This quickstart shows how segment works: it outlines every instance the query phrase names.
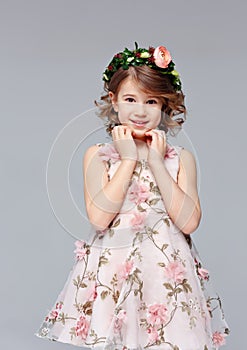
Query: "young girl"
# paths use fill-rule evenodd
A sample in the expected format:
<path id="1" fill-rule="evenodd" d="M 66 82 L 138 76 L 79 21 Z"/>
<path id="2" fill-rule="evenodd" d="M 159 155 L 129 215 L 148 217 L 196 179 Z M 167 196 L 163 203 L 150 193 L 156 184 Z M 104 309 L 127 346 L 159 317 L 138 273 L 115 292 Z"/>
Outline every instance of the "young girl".
<path id="1" fill-rule="evenodd" d="M 95 233 L 88 242 L 76 240 L 76 261 L 62 291 L 37 332 L 37 336 L 82 347 L 117 350 L 157 349 L 164 350 L 214 350 L 224 344 L 229 330 L 225 321 L 220 298 L 210 287 L 209 273 L 202 264 L 190 235 L 198 228 L 201 218 L 201 209 L 197 191 L 197 177 L 194 156 L 182 146 L 171 146 L 166 139 L 166 134 L 180 128 L 184 120 L 174 116 L 186 113 L 180 78 L 168 50 L 164 47 L 138 48 L 137 42 L 134 50 L 125 50 L 115 55 L 103 75 L 106 94 L 101 97 L 102 103 L 96 103 L 99 108 L 101 117 L 107 117 L 107 131 L 112 137 L 112 143 L 98 143 L 87 150 L 84 157 L 84 191 L 87 214 Z"/>

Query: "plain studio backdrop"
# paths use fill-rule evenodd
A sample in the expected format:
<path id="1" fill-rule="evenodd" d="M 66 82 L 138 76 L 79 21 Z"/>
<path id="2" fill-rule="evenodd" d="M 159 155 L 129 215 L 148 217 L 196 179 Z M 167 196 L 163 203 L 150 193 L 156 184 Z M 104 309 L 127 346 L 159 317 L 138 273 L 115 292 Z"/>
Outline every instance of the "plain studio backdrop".
<path id="1" fill-rule="evenodd" d="M 246 250 L 246 119 L 246 14 L 247 6 L 244 1 L 164 1 L 108 1 L 58 0 L 26 1 L 2 0 L 0 4 L 1 68 L 1 174 L 2 178 L 1 259 L 1 349 L 38 350 L 72 349 L 71 345 L 46 341 L 34 336 L 48 308 L 52 306 L 65 281 L 74 261 L 74 237 L 70 232 L 77 229 L 84 235 L 87 229 L 83 204 L 82 169 L 83 152 L 88 144 L 104 141 L 105 135 L 99 127 L 99 118 L 89 111 L 94 108 L 94 99 L 99 100 L 103 88 L 102 73 L 114 54 L 126 47 L 133 49 L 135 40 L 142 47 L 165 45 L 169 49 L 182 79 L 188 111 L 188 116 L 178 143 L 192 150 L 197 158 L 199 191 L 203 213 L 202 221 L 193 236 L 205 266 L 211 273 L 216 291 L 221 296 L 227 321 L 232 331 L 224 350 L 245 349 L 246 294 L 246 271 L 244 258 Z M 70 192 L 76 207 L 80 210 L 82 221 L 78 222 L 78 215 L 69 214 L 65 225 L 52 210 L 62 210 L 63 206 L 68 214 L 64 185 L 60 187 L 61 198 L 55 203 L 59 208 L 51 208 L 46 189 L 46 173 L 49 153 L 59 133 L 73 120 L 82 114 L 84 127 L 72 129 L 72 133 L 79 130 L 83 141 L 74 153 L 70 166 Z M 60 180 L 59 174 L 55 174 L 58 184 Z M 80 227 L 81 222 L 85 228 L 84 232 Z"/>

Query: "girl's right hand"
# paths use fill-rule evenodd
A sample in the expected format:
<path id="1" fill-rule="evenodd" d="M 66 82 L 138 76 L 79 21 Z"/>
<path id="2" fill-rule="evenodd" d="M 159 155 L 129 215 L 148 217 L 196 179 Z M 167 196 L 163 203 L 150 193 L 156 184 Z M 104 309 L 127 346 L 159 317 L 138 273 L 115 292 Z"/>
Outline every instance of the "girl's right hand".
<path id="1" fill-rule="evenodd" d="M 130 128 L 128 126 L 122 125 L 118 125 L 113 128 L 112 133 L 113 142 L 114 146 L 117 150 L 120 155 L 121 159 L 127 159 L 134 160 L 136 161 L 138 157 L 136 144 L 132 136 L 132 132 Z"/>

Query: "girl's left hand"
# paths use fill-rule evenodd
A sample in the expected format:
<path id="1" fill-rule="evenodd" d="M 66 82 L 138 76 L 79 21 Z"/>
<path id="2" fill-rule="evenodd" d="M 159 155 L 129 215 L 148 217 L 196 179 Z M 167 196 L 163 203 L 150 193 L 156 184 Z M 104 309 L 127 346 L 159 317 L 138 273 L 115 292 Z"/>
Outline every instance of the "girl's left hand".
<path id="1" fill-rule="evenodd" d="M 156 129 L 152 129 L 152 130 L 145 132 L 145 134 L 147 138 L 147 143 L 149 151 L 147 160 L 149 164 L 150 164 L 162 161 L 163 162 L 166 152 L 166 136 L 165 131 Z"/>

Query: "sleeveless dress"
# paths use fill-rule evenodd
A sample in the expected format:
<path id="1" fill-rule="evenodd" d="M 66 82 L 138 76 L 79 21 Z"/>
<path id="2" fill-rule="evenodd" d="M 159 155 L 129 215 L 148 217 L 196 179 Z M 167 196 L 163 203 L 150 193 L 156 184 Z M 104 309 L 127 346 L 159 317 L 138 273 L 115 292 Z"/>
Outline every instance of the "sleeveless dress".
<path id="1" fill-rule="evenodd" d="M 88 241 L 79 240 L 75 242 L 75 261 L 64 286 L 52 307 L 48 310 L 42 323 L 35 335 L 42 338 L 72 344 L 76 346 L 108 350 L 139 350 L 143 349 L 166 350 L 215 350 L 225 344 L 225 339 L 229 331 L 223 312 L 221 299 L 213 290 L 209 273 L 202 263 L 191 237 L 182 233 L 169 217 L 154 177 L 146 161 L 140 159 L 137 163 L 127 190 L 126 196 L 120 211 L 105 230 L 94 230 Z M 112 178 L 122 160 L 112 143 L 98 143 L 98 154 L 107 167 L 108 179 Z M 164 165 L 176 183 L 179 167 L 179 156 L 183 146 L 172 146 L 167 143 L 167 149 L 164 159 Z"/>

